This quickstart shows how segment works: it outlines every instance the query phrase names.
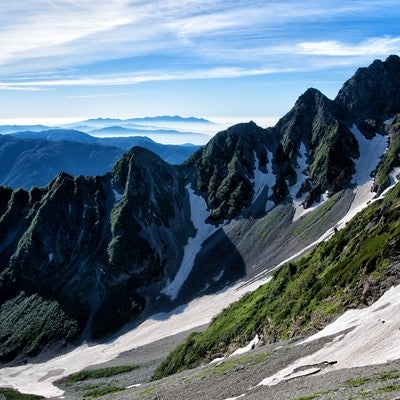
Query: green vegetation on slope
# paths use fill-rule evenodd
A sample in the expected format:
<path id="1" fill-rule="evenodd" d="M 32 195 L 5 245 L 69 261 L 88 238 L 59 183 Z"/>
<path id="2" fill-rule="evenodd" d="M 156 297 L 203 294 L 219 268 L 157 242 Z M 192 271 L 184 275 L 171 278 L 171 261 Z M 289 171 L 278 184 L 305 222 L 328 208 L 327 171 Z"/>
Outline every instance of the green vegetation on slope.
<path id="1" fill-rule="evenodd" d="M 40 296 L 36 295 L 26 296 L 23 292 L 14 298 L 5 302 L 0 309 L 0 361 L 8 361 L 15 357 L 19 352 L 28 355 L 34 355 L 42 348 L 47 345 L 53 344 L 58 341 L 64 342 L 75 337 L 78 332 L 78 327 L 77 322 L 69 318 L 61 308 L 59 304 L 55 301 L 44 300 Z"/>
<path id="2" fill-rule="evenodd" d="M 62 380 L 64 384 L 71 384 L 91 379 L 95 379 L 106 378 L 117 375 L 132 371 L 133 370 L 138 368 L 138 365 L 128 365 L 124 366 L 120 366 L 101 368 L 97 369 L 85 370 L 72 374 Z"/>
<path id="3" fill-rule="evenodd" d="M 196 169 L 196 181 L 198 190 L 207 197 L 207 202 L 213 210 L 209 218 L 211 222 L 220 222 L 227 218 L 232 218 L 240 212 L 244 207 L 249 205 L 253 194 L 253 188 L 250 180 L 253 176 L 255 161 L 254 153 L 259 160 L 261 168 L 265 168 L 267 162 L 273 161 L 267 159 L 267 152 L 265 146 L 269 141 L 268 134 L 254 123 L 250 122 L 246 124 L 240 124 L 233 126 L 218 134 L 205 146 L 192 155 L 185 164 L 189 174 L 193 174 L 192 167 Z"/>
<path id="4" fill-rule="evenodd" d="M 106 384 L 108 385 L 103 385 L 91 387 L 87 388 L 83 395 L 84 400 L 85 399 L 96 399 L 108 394 L 112 394 L 123 391 L 125 389 L 120 387 L 113 384 Z"/>
<path id="5" fill-rule="evenodd" d="M 400 166 L 400 160 L 399 156 L 400 152 L 400 113 L 394 117 L 388 129 L 390 136 L 390 143 L 389 147 L 387 151 L 384 155 L 382 161 L 379 165 L 375 175 L 374 185 L 374 189 L 377 193 L 381 193 L 385 189 L 390 186 L 391 183 L 388 175 L 390 174 L 394 167 Z"/>
<path id="6" fill-rule="evenodd" d="M 155 371 L 153 379 L 158 379 L 209 361 L 216 355 L 247 342 L 257 333 L 267 341 L 286 339 L 320 329 L 348 308 L 355 307 L 375 301 L 382 293 L 382 286 L 398 283 L 400 276 L 400 271 L 394 268 L 399 258 L 400 238 L 400 183 L 383 200 L 375 202 L 358 215 L 343 229 L 327 242 L 319 245 L 312 252 L 293 263 L 287 264 L 276 273 L 272 281 L 234 303 L 226 309 L 213 320 L 208 329 L 201 333 L 193 333 L 168 356 Z"/>
<path id="7" fill-rule="evenodd" d="M 19 392 L 13 389 L 7 388 L 0 388 L 0 395 L 4 396 L 6 400 L 35 400 L 42 399 L 43 397 L 35 395 L 19 393 Z"/>

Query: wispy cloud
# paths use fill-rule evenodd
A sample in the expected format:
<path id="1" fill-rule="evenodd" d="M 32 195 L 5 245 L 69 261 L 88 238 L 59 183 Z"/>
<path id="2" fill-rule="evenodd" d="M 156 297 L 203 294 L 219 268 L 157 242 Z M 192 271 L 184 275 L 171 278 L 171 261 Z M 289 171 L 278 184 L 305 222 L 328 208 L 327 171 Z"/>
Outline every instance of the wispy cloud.
<path id="1" fill-rule="evenodd" d="M 279 52 L 271 53 L 274 49 L 287 47 L 302 55 L 347 55 L 359 51 L 368 54 L 368 46 L 391 49 L 398 45 L 384 38 L 354 46 L 339 41 L 335 38 L 329 38 L 315 42 L 300 39 L 293 45 L 293 39 L 305 34 L 308 25 L 346 15 L 353 16 L 360 13 L 386 9 L 388 13 L 397 1 L 391 0 L 374 1 L 370 0 L 358 0 L 347 2 L 306 0 L 294 3 L 290 1 L 240 0 L 155 0 L 151 1 L 133 0 L 114 0 L 110 2 L 101 2 L 94 0 L 73 1 L 69 0 L 21 0 L 14 2 L 0 2 L 0 23 L 2 27 L 0 34 L 0 74 L 6 77 L 25 72 L 38 73 L 44 70 L 52 69 L 65 75 L 66 69 L 119 59 L 158 55 L 160 60 L 165 56 L 180 56 L 179 63 L 212 63 L 216 61 L 238 67 L 245 67 L 238 63 L 263 57 L 267 51 L 273 60 Z M 304 25 L 304 31 L 292 31 L 291 26 L 300 22 Z M 171 65 L 163 65 L 166 74 Z M 132 60 L 132 71 L 138 68 Z M 266 62 L 261 62 L 258 66 L 263 68 Z M 369 54 L 375 54 L 372 49 Z"/>
<path id="2" fill-rule="evenodd" d="M 31 85 L 28 81 L 28 85 L 14 85 L 13 83 L 9 84 L 0 83 L 0 91 L 24 91 L 35 92 L 39 91 L 50 90 L 45 88 L 44 88 L 33 85 Z"/>
<path id="3" fill-rule="evenodd" d="M 400 53 L 400 37 L 389 37 L 371 38 L 359 43 L 352 44 L 335 41 L 327 41 L 303 42 L 287 49 L 290 52 L 305 55 L 334 56 L 344 57 L 349 56 L 367 56 L 374 55 L 372 56 L 387 55 L 393 53 Z"/>
<path id="4" fill-rule="evenodd" d="M 115 93 L 102 93 L 92 94 L 74 95 L 64 97 L 67 99 L 84 99 L 101 98 L 114 97 L 127 96 L 132 95 L 132 92 L 117 92 Z"/>
<path id="5" fill-rule="evenodd" d="M 132 113 L 213 113 L 216 108 L 221 115 L 262 115 L 266 113 L 279 116 L 306 87 L 316 85 L 331 97 L 356 66 L 368 65 L 374 58 L 383 58 L 392 53 L 400 53 L 398 22 L 400 11 L 397 0 L 355 0 L 348 2 L 333 0 L 174 0 L 114 0 L 110 1 L 86 0 L 2 0 L 0 4 L 0 98 L 2 102 L 0 117 L 20 116 L 103 115 L 128 115 Z"/>
<path id="6" fill-rule="evenodd" d="M 35 88 L 79 86 L 116 86 L 133 85 L 148 82 L 163 81 L 203 79 L 218 79 L 235 78 L 245 76 L 253 76 L 277 73 L 278 72 L 291 71 L 291 69 L 282 70 L 284 69 L 260 68 L 248 69 L 233 67 L 228 67 L 224 68 L 217 68 L 169 73 L 158 72 L 150 73 L 146 72 L 129 74 L 116 74 L 86 77 L 81 77 L 69 79 L 37 80 L 20 82 L 21 81 L 7 82 L 0 82 L 0 88 L 12 88 L 24 90 L 28 88 Z"/>

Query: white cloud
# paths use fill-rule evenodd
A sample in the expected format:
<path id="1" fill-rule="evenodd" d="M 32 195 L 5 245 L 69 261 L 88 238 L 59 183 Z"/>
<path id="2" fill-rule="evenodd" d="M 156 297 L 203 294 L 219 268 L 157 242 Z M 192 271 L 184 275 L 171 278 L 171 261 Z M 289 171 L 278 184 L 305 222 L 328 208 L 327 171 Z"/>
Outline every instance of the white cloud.
<path id="1" fill-rule="evenodd" d="M 300 43 L 293 47 L 289 48 L 289 52 L 305 55 L 334 56 L 344 57 L 347 56 L 371 56 L 387 55 L 393 53 L 400 53 L 400 37 L 381 37 L 379 38 L 371 38 L 360 43 L 356 44 L 352 44 L 335 41 L 327 41 L 305 42 Z"/>
<path id="2" fill-rule="evenodd" d="M 141 71 L 129 73 L 115 73 L 91 75 L 76 75 L 70 73 L 68 76 L 54 75 L 46 79 L 29 79 L 29 76 L 14 80 L 0 81 L 0 90 L 26 90 L 33 91 L 49 89 L 53 87 L 88 86 L 116 86 L 133 85 L 148 82 L 182 80 L 213 79 L 235 78 L 246 76 L 253 76 L 287 72 L 303 71 L 359 64 L 361 59 L 386 55 L 393 53 L 400 53 L 400 37 L 386 37 L 373 38 L 353 44 L 336 41 L 321 41 L 296 43 L 291 45 L 266 47 L 266 48 L 235 50 L 237 59 L 262 59 L 264 55 L 285 56 L 289 57 L 285 67 L 264 65 L 257 67 L 212 67 L 200 69 L 184 69 L 179 71 L 165 72 L 162 69 L 158 71 Z M 103 97 L 114 96 L 114 94 L 94 94 L 92 95 L 71 96 L 71 98 L 86 97 Z M 228 50 L 224 56 L 228 56 Z"/>
<path id="3" fill-rule="evenodd" d="M 358 64 L 371 58 L 400 52 L 400 37 L 376 37 L 352 43 L 332 39 L 328 30 L 327 39 L 311 41 L 309 37 L 303 37 L 299 27 L 336 16 L 350 15 L 392 6 L 396 0 L 371 1 L 361 0 L 338 4 L 337 0 L 304 0 L 294 5 L 292 1 L 238 0 L 114 0 L 109 2 L 93 0 L 20 0 L 0 2 L 0 75 L 0 90 L 39 91 L 60 87 L 132 85 L 147 82 L 196 79 L 231 78 L 294 71 L 319 69 Z M 122 74 L 114 64 L 116 59 L 130 59 L 123 62 Z M 147 57 L 153 61 L 142 61 Z M 103 95 L 89 95 L 97 98 Z M 99 67 L 98 62 L 105 64 Z"/>
<path id="4" fill-rule="evenodd" d="M 0 9 L 0 21 L 2 28 L 0 35 L 0 46 L 3 50 L 0 54 L 0 63 L 4 64 L 25 59 L 59 55 L 63 55 L 63 45 L 76 41 L 94 34 L 110 30 L 122 25 L 134 22 L 135 18 L 132 13 L 126 13 L 128 1 L 118 0 L 111 2 L 77 1 L 39 1 L 21 0 L 17 2 L 13 2 L 14 6 L 1 4 Z"/>
<path id="5" fill-rule="evenodd" d="M 334 0 L 319 1 L 305 0 L 294 5 L 292 1 L 238 0 L 114 0 L 109 2 L 92 0 L 19 0 L 14 2 L 0 1 L 0 49 L 0 72 L 7 77 L 22 72 L 39 72 L 44 69 L 62 69 L 103 61 L 153 54 L 181 54 L 183 58 L 192 55 L 211 62 L 215 56 L 237 65 L 249 54 L 253 59 L 262 48 L 258 35 L 262 32 L 262 39 L 276 46 L 276 41 L 285 41 L 286 37 L 281 37 L 284 29 L 292 34 L 290 24 L 301 21 L 305 24 L 333 16 L 383 8 L 394 4 L 395 0 L 383 0 L 379 2 L 362 0 L 339 4 Z M 324 41 L 318 48 L 303 40 L 303 45 L 295 49 L 300 54 L 314 54 L 332 51 L 339 53 L 347 50 L 334 41 Z M 284 28 L 274 36 L 276 27 Z"/>
<path id="6" fill-rule="evenodd" d="M 75 95 L 67 96 L 64 98 L 69 99 L 82 99 L 97 98 L 112 97 L 127 96 L 132 95 L 132 92 L 117 92 L 115 93 L 101 93 L 95 94 L 97 93 L 91 94 Z"/>
<path id="7" fill-rule="evenodd" d="M 29 84 L 24 86 L 12 85 L 14 84 L 8 85 L 9 84 L 0 83 L 0 91 L 28 91 L 33 92 L 38 91 L 49 90 L 47 89 L 46 89 L 34 86 L 30 86 Z"/>
<path id="8" fill-rule="evenodd" d="M 90 76 L 67 79 L 39 80 L 28 81 L 0 82 L 0 89 L 5 89 L 26 90 L 30 88 L 38 88 L 57 87 L 80 86 L 114 86 L 133 85 L 147 82 L 179 80 L 204 79 L 214 79 L 235 78 L 243 76 L 253 76 L 269 74 L 280 72 L 288 72 L 292 69 L 287 69 L 259 68 L 249 69 L 233 67 L 225 68 L 213 68 L 200 70 L 184 71 L 173 73 L 167 73 L 159 72 L 149 73 L 145 72 L 130 74 L 118 74 L 95 76 Z"/>

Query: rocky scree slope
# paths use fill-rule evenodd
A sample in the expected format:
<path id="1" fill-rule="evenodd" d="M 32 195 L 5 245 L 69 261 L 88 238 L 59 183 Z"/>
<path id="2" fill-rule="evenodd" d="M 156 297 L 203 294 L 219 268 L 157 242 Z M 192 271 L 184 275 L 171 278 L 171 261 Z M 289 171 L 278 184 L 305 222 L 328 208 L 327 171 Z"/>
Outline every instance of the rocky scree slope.
<path id="1" fill-rule="evenodd" d="M 253 220 L 266 215 L 265 229 L 272 231 L 281 223 L 280 210 L 286 213 L 295 200 L 307 207 L 329 195 L 351 186 L 356 160 L 360 155 L 360 146 L 350 128 L 353 123 L 376 127 L 375 131 L 390 134 L 390 145 L 378 170 L 376 183 L 380 192 L 390 183 L 391 174 L 398 163 L 398 117 L 387 123 L 388 113 L 400 113 L 385 83 L 400 87 L 397 76 L 400 70 L 400 58 L 391 55 L 385 62 L 377 61 L 346 83 L 336 99 L 332 101 L 316 90 L 311 88 L 299 98 L 292 110 L 273 127 L 264 130 L 253 123 L 240 124 L 218 134 L 205 146 L 192 155 L 182 166 L 171 166 L 149 151 L 135 147 L 115 164 L 112 173 L 100 177 L 84 178 L 61 174 L 45 188 L 26 191 L 0 188 L 0 359 L 7 362 L 19 354 L 34 354 L 46 346 L 80 337 L 100 338 L 119 329 L 125 323 L 139 318 L 149 312 L 175 306 L 188 297 L 166 296 L 163 291 L 178 274 L 184 259 L 189 281 L 194 274 L 190 269 L 198 253 L 194 245 L 208 249 L 204 260 L 218 258 L 221 250 L 211 238 L 223 235 L 226 247 L 242 256 L 236 245 L 255 238 L 245 234 Z M 356 121 L 354 113 L 365 91 L 369 90 L 389 105 L 380 111 L 363 112 Z M 229 278 L 216 265 L 212 272 L 202 276 L 211 291 L 227 282 Z M 217 225 L 230 220 L 237 231 L 237 238 L 227 236 Z M 201 291 L 198 285 L 189 289 L 192 299 Z M 331 210 L 340 195 L 331 197 Z M 267 248 L 269 243 L 263 241 L 264 234 L 257 238 Z M 359 90 L 365 80 L 369 81 L 367 89 Z M 12 329 L 21 320 L 21 331 Z M 374 76 L 378 73 L 386 76 L 385 80 Z M 201 265 L 197 265 L 197 274 L 201 274 Z M 276 217 L 268 219 L 269 212 Z"/>
<path id="2" fill-rule="evenodd" d="M 234 349 L 247 343 L 257 335 L 265 342 L 272 342 L 307 335 L 321 329 L 334 318 L 350 308 L 361 307 L 372 304 L 389 288 L 400 283 L 400 183 L 386 195 L 383 200 L 376 201 L 360 213 L 342 230 L 337 233 L 328 241 L 319 245 L 307 255 L 285 265 L 275 273 L 271 281 L 231 305 L 215 318 L 205 332 L 193 333 L 166 358 L 157 369 L 153 378 L 158 379 L 212 360 L 223 355 L 232 353 Z"/>

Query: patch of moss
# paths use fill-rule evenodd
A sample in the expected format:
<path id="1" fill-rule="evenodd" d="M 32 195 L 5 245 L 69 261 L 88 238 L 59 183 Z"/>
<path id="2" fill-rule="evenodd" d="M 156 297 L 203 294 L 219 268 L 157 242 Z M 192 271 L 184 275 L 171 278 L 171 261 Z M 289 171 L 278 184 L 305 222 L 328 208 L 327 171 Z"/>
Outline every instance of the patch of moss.
<path id="1" fill-rule="evenodd" d="M 377 389 L 377 392 L 380 393 L 390 393 L 398 391 L 400 391 L 400 385 L 391 384 Z"/>
<path id="2" fill-rule="evenodd" d="M 117 375 L 129 372 L 138 368 L 138 365 L 127 365 L 125 366 L 120 366 L 108 367 L 96 369 L 85 370 L 72 374 L 67 377 L 63 379 L 63 383 L 69 385 L 78 382 L 85 381 L 91 379 L 95 379 L 106 378 Z"/>
<path id="3" fill-rule="evenodd" d="M 125 389 L 112 384 L 107 384 L 109 385 L 100 386 L 96 388 L 86 391 L 83 395 L 84 399 L 95 399 L 99 397 L 103 396 L 107 394 L 111 394 L 123 391 Z"/>
<path id="4" fill-rule="evenodd" d="M 144 396 L 150 394 L 156 390 L 158 388 L 155 386 L 151 387 L 150 387 L 140 391 L 138 394 Z"/>
<path id="5" fill-rule="evenodd" d="M 371 379 L 366 377 L 362 377 L 360 378 L 356 378 L 347 380 L 345 383 L 346 386 L 351 387 L 358 387 L 370 382 L 371 380 Z"/>
<path id="6" fill-rule="evenodd" d="M 35 395 L 29 394 L 24 394 L 10 388 L 0 388 L 0 395 L 4 396 L 6 400 L 33 400 L 44 399 L 42 398 L 44 397 Z"/>
<path id="7" fill-rule="evenodd" d="M 238 368 L 254 366 L 264 361 L 269 357 L 270 353 L 266 352 L 266 353 L 251 354 L 247 354 L 227 359 L 215 364 L 208 367 L 192 376 L 191 378 L 195 378 L 205 376 L 223 374 Z"/>
<path id="8" fill-rule="evenodd" d="M 335 194 L 326 201 L 325 203 L 318 207 L 315 211 L 301 219 L 300 223 L 296 228 L 294 232 L 295 234 L 300 235 L 308 228 L 312 227 L 315 223 L 321 223 L 322 218 L 328 213 L 337 202 L 343 194 L 342 191 Z"/>
<path id="9" fill-rule="evenodd" d="M 324 394 L 329 393 L 327 392 L 319 392 L 317 393 L 300 397 L 299 397 L 294 400 L 311 400 L 316 399 L 320 397 Z"/>
<path id="10" fill-rule="evenodd" d="M 391 380 L 400 378 L 400 371 L 396 369 L 393 369 L 393 370 L 381 373 L 382 374 L 377 375 L 377 379 L 383 381 Z"/>

